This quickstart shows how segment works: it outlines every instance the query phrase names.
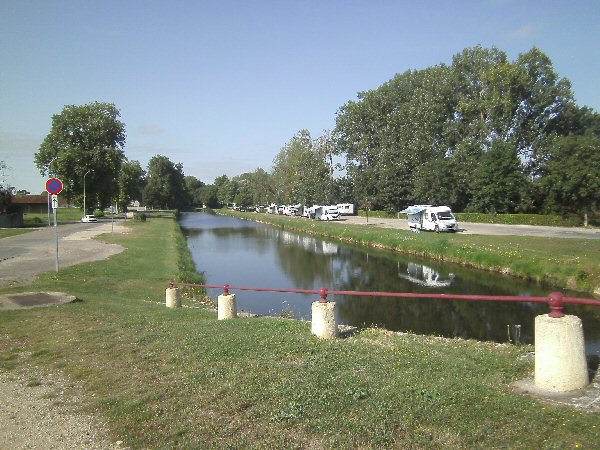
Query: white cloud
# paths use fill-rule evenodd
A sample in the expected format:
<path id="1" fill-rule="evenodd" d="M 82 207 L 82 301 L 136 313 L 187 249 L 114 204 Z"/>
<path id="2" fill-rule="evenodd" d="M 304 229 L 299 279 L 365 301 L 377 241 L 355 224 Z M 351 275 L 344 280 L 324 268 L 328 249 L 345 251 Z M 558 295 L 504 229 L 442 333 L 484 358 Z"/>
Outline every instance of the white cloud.
<path id="1" fill-rule="evenodd" d="M 526 24 L 514 30 L 509 33 L 510 37 L 516 39 L 524 39 L 531 38 L 533 35 L 535 31 L 535 27 L 531 24 Z"/>

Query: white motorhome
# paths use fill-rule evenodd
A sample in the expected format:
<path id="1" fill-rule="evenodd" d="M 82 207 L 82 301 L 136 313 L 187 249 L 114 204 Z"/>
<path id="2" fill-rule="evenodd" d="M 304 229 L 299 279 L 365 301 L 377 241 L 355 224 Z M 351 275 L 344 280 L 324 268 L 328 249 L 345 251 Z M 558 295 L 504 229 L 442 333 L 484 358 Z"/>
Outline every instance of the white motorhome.
<path id="1" fill-rule="evenodd" d="M 337 204 L 337 208 L 341 216 L 342 215 L 356 215 L 358 211 L 357 210 L 355 205 L 350 203 L 344 203 L 340 204 Z"/>
<path id="2" fill-rule="evenodd" d="M 439 232 L 453 232 L 458 231 L 458 223 L 450 208 L 446 206 L 418 205 L 413 205 L 400 212 L 407 213 L 408 217 L 409 228 L 413 231 L 418 231 L 425 230 Z"/>
<path id="3" fill-rule="evenodd" d="M 339 220 L 340 215 L 338 210 L 336 206 L 330 205 L 332 206 L 320 206 L 315 209 L 315 219 L 326 221 Z"/>

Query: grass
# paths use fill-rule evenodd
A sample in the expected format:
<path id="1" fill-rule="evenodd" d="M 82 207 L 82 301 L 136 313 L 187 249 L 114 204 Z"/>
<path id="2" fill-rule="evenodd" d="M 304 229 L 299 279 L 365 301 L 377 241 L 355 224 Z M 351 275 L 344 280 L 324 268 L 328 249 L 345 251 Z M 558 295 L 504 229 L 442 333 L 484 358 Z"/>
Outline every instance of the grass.
<path id="1" fill-rule="evenodd" d="M 62 371 L 68 376 L 81 381 L 88 394 L 81 400 L 83 409 L 104 416 L 114 439 L 132 448 L 472 448 L 556 448 L 597 446 L 598 414 L 585 413 L 559 406 L 551 406 L 512 392 L 508 384 L 533 372 L 533 365 L 526 357 L 532 348 L 392 333 L 368 328 L 342 340 L 322 341 L 311 335 L 309 323 L 283 319 L 256 318 L 216 321 L 216 312 L 184 299 L 185 307 L 173 311 L 164 307 L 165 287 L 180 270 L 177 244 L 181 230 L 173 220 L 153 218 L 145 222 L 129 222 L 130 234 L 105 238 L 128 247 L 126 251 L 105 261 L 85 264 L 44 275 L 38 283 L 21 290 L 54 290 L 76 295 L 81 301 L 60 307 L 0 312 L 0 370 L 24 369 L 31 364 Z"/>
<path id="2" fill-rule="evenodd" d="M 34 230 L 27 229 L 13 228 L 2 228 L 4 229 L 0 229 L 0 239 L 4 238 L 18 235 L 22 234 L 27 233 Z"/>
<path id="3" fill-rule="evenodd" d="M 515 236 L 495 236 L 424 233 L 413 233 L 409 231 L 377 227 L 370 225 L 351 225 L 342 223 L 331 223 L 284 216 L 252 213 L 241 213 L 229 210 L 221 210 L 221 213 L 267 222 L 283 228 L 320 235 L 361 245 L 387 249 L 399 252 L 452 262 L 487 270 L 495 271 L 538 282 L 550 287 L 559 288 L 567 288 L 584 292 L 592 292 L 596 289 L 600 289 L 600 239 L 567 239 Z"/>
<path id="4" fill-rule="evenodd" d="M 80 222 L 83 215 L 82 210 L 78 208 L 58 208 L 57 213 L 57 221 L 59 224 L 64 223 Z M 47 213 L 24 213 L 23 216 L 25 226 L 47 226 L 48 222 L 48 214 Z M 51 224 L 54 224 L 53 213 L 51 210 L 50 217 Z"/>

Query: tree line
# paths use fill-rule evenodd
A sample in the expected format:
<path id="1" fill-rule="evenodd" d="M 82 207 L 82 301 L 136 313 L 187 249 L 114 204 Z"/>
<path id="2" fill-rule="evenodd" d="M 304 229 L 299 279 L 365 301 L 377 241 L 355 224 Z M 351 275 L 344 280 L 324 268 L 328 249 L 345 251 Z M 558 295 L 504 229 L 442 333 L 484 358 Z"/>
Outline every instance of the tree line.
<path id="1" fill-rule="evenodd" d="M 600 200 L 600 114 L 576 104 L 569 80 L 558 76 L 549 57 L 535 47 L 511 61 L 500 49 L 477 47 L 465 49 L 454 56 L 451 63 L 401 73 L 377 88 L 359 93 L 357 99 L 348 102 L 337 111 L 335 129 L 315 139 L 305 130 L 298 132 L 276 155 L 270 173 L 261 169 L 229 179 L 223 176 L 201 190 L 199 200 L 214 207 L 234 202 L 239 204 L 352 202 L 364 209 L 398 211 L 413 203 L 447 204 L 457 211 L 497 213 L 553 213 L 584 216 L 598 211 Z"/>
<path id="2" fill-rule="evenodd" d="M 500 213 L 550 213 L 586 215 L 598 211 L 600 200 L 600 115 L 589 108 L 577 105 L 569 80 L 558 76 L 549 57 L 535 47 L 511 61 L 500 49 L 475 46 L 454 55 L 451 63 L 400 73 L 377 88 L 362 92 L 337 110 L 335 128 L 314 139 L 307 130 L 298 131 L 279 151 L 270 170 L 260 169 L 232 177 L 221 175 L 210 185 L 193 176 L 184 176 L 182 164 L 173 164 L 166 156 L 155 155 L 144 171 L 138 161 L 128 161 L 124 154 L 125 128 L 114 105 L 102 103 L 65 107 L 62 113 L 53 117 L 52 128 L 34 159 L 42 174 L 60 174 L 72 199 L 81 201 L 85 176 L 87 191 L 99 206 L 116 202 L 124 206 L 132 199 L 140 200 L 149 206 L 184 209 L 197 205 L 220 207 L 234 203 L 245 206 L 274 203 L 302 204 L 357 203 L 361 209 L 398 211 L 413 203 L 447 204 L 457 211 Z"/>

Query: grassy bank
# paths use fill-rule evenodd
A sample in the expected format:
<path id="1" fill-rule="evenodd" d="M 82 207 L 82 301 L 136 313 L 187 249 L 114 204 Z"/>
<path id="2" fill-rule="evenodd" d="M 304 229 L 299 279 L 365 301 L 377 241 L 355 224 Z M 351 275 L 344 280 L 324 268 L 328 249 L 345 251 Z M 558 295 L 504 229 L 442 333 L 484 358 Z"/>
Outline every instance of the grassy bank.
<path id="1" fill-rule="evenodd" d="M 0 229 L 0 239 L 7 237 L 15 236 L 29 232 L 34 230 L 23 229 L 13 228 L 6 228 L 4 229 Z"/>
<path id="2" fill-rule="evenodd" d="M 512 236 L 495 236 L 423 233 L 413 233 L 409 231 L 376 227 L 371 225 L 352 225 L 341 223 L 331 223 L 276 215 L 249 213 L 242 213 L 222 209 L 221 213 L 267 222 L 287 229 L 310 233 L 364 245 L 453 262 L 473 267 L 500 272 L 505 274 L 539 282 L 551 287 L 567 288 L 584 292 L 592 292 L 600 287 L 600 240 L 547 238 Z"/>
<path id="3" fill-rule="evenodd" d="M 459 222 L 482 223 L 496 224 L 519 225 L 551 226 L 566 227 L 577 227 L 583 225 L 582 219 L 577 217 L 564 217 L 557 215 L 525 214 L 497 214 L 475 213 L 453 213 Z M 368 211 L 368 217 L 391 218 L 395 218 L 399 217 L 404 219 L 408 218 L 406 214 L 401 214 L 384 211 Z M 363 210 L 359 210 L 359 216 L 367 216 L 367 212 Z M 592 225 L 596 225 L 595 218 L 591 218 Z"/>
<path id="4" fill-rule="evenodd" d="M 176 310 L 164 308 L 164 290 L 169 279 L 180 270 L 176 243 L 181 233 L 174 220 L 150 218 L 147 222 L 129 222 L 130 234 L 104 238 L 124 245 L 128 250 L 105 261 L 76 266 L 43 276 L 37 284 L 21 290 L 54 290 L 76 295 L 81 301 L 60 307 L 0 312 L 0 370 L 15 371 L 32 365 L 63 372 L 84 385 L 88 395 L 80 400 L 83 411 L 92 411 L 104 417 L 114 438 L 133 448 L 393 448 L 537 448 L 596 447 L 598 415 L 546 404 L 512 392 L 509 383 L 532 373 L 533 364 L 526 356 L 532 348 L 397 334 L 371 329 L 331 342 L 312 337 L 309 323 L 283 319 L 245 318 L 232 321 L 216 321 L 216 312 L 184 301 L 187 307 Z M 33 389 L 47 381 L 42 378 L 27 383 Z"/>

